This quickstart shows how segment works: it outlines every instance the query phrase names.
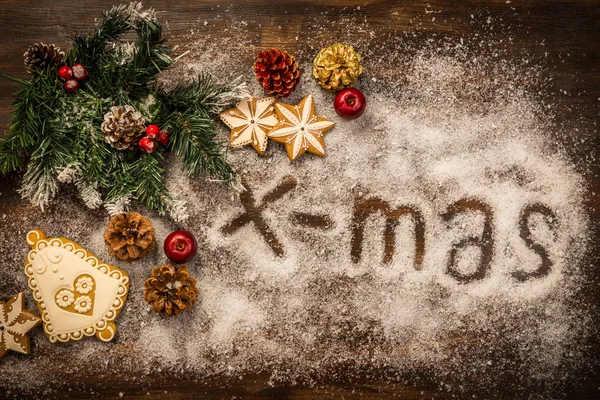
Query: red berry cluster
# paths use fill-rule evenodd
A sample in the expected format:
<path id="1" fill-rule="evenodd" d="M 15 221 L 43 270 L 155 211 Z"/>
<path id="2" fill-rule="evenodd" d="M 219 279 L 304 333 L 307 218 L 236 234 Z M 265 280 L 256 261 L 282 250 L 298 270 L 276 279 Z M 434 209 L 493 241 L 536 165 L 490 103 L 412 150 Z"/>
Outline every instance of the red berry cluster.
<path id="1" fill-rule="evenodd" d="M 88 73 L 86 69 L 82 64 L 77 63 L 70 67 L 66 65 L 59 68 L 58 72 L 58 76 L 64 81 L 64 87 L 67 92 L 74 92 L 78 90 L 80 86 L 80 81 L 85 81 L 88 77 Z"/>
<path id="2" fill-rule="evenodd" d="M 139 148 L 144 152 L 148 153 L 152 153 L 156 148 L 156 142 L 162 146 L 168 145 L 169 141 L 169 134 L 165 131 L 161 131 L 158 125 L 152 124 L 146 127 L 146 136 L 140 139 L 139 144 Z"/>

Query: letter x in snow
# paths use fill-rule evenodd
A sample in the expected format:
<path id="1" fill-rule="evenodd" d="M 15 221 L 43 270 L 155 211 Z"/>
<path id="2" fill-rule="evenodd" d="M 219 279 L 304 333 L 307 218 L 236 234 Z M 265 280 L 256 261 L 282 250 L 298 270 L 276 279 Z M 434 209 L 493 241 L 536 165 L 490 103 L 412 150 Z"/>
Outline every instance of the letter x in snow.
<path id="1" fill-rule="evenodd" d="M 251 222 L 253 223 L 259 233 L 278 257 L 282 257 L 284 253 L 283 247 L 263 217 L 262 212 L 272 203 L 281 198 L 290 191 L 296 187 L 297 183 L 296 178 L 287 175 L 280 184 L 264 196 L 260 205 L 257 205 L 252 191 L 247 187 L 246 182 L 242 182 L 247 189 L 240 194 L 240 200 L 245 210 L 244 213 L 236 217 L 221 228 L 221 232 L 226 235 L 232 234 Z"/>

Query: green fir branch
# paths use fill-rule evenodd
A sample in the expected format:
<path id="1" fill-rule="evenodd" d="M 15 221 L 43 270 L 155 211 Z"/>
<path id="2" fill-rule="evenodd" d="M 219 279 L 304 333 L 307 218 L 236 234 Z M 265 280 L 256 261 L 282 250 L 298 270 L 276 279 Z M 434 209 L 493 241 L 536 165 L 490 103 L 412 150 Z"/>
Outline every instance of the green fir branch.
<path id="1" fill-rule="evenodd" d="M 24 167 L 21 159 L 22 149 L 31 149 L 43 138 L 47 132 L 45 128 L 47 117 L 53 113 L 53 109 L 60 96 L 57 91 L 57 83 L 44 71 L 40 71 L 35 78 L 24 82 L 23 86 L 18 89 L 15 100 L 13 104 L 14 108 L 7 138 L 0 143 L 0 171 L 4 174 Z"/>
<path id="2" fill-rule="evenodd" d="M 5 175 L 10 172 L 20 170 L 24 168 L 23 158 L 21 155 L 22 147 L 20 143 L 20 136 L 13 132 L 9 132 L 9 136 L 0 143 L 0 173 Z"/>
<path id="3" fill-rule="evenodd" d="M 36 70 L 29 81 L 0 74 L 0 76 L 22 85 L 17 91 L 12 118 L 7 137 L 0 143 L 0 172 L 4 174 L 26 168 L 21 189 L 22 195 L 42 207 L 48 204 L 57 193 L 59 183 L 74 183 L 87 207 L 95 208 L 102 203 L 114 211 L 128 204 L 133 199 L 162 214 L 169 211 L 175 219 L 185 215 L 182 202 L 171 195 L 164 182 L 163 153 L 166 149 L 160 148 L 150 155 L 136 151 L 119 151 L 106 144 L 100 126 L 111 106 L 133 105 L 148 119 L 169 131 L 171 138 L 168 148 L 181 157 L 184 168 L 190 175 L 202 173 L 232 184 L 237 177 L 226 159 L 226 144 L 216 139 L 213 118 L 225 107 L 244 96 L 244 86 L 235 84 L 225 85 L 215 83 L 210 76 L 201 74 L 196 79 L 166 87 L 157 83 L 158 74 L 172 66 L 171 48 L 165 44 L 161 27 L 152 10 L 144 10 L 139 3 L 112 7 L 90 32 L 77 34 L 71 38 L 73 46 L 67 58 L 67 64 L 82 63 L 88 70 L 89 76 L 76 93 L 66 93 L 55 70 L 51 68 Z M 135 42 L 124 42 L 125 35 L 133 30 L 137 35 Z"/>
<path id="4" fill-rule="evenodd" d="M 132 29 L 132 11 L 131 6 L 121 5 L 113 7 L 110 11 L 104 13 L 101 21 L 96 24 L 92 34 L 83 33 L 74 35 L 71 39 L 73 44 L 73 48 L 69 55 L 69 61 L 82 63 L 89 70 L 95 72 L 98 61 L 104 53 L 107 45 L 111 42 L 116 42 L 122 38 L 128 31 Z"/>
<path id="5" fill-rule="evenodd" d="M 33 203 L 37 204 L 43 209 L 55 196 L 58 190 L 58 184 L 56 176 L 57 169 L 66 164 L 65 154 L 63 145 L 55 142 L 51 136 L 46 136 L 32 153 L 30 162 L 28 163 L 27 170 L 23 178 L 23 183 L 20 192 L 23 197 L 28 199 Z"/>
<path id="6" fill-rule="evenodd" d="M 28 84 L 29 81 L 21 79 L 22 78 L 13 77 L 9 75 L 2 73 L 0 73 L 0 77 L 2 77 L 11 81 L 17 83 L 24 85 Z"/>
<path id="7" fill-rule="evenodd" d="M 160 165 L 162 157 L 158 151 L 150 154 L 142 154 L 137 161 L 131 164 L 131 175 L 137 178 L 135 189 L 135 195 L 138 201 L 150 209 L 157 210 L 160 214 L 164 214 L 167 210 L 168 206 L 168 201 L 172 199 L 162 179 L 165 171 Z"/>
<path id="8" fill-rule="evenodd" d="M 229 85 L 214 83 L 211 74 L 200 73 L 197 77 L 190 82 L 185 82 L 181 81 L 174 84 L 166 85 L 158 85 L 156 88 L 157 95 L 164 103 L 169 104 L 171 111 L 184 111 L 191 110 L 205 118 L 213 118 L 227 106 L 247 96 L 246 85 L 236 81 Z"/>
<path id="9" fill-rule="evenodd" d="M 171 130 L 171 147 L 182 160 L 184 169 L 191 177 L 201 172 L 213 177 L 221 180 L 228 184 L 232 184 L 235 180 L 236 176 L 230 165 L 226 162 L 226 152 L 227 146 L 223 143 L 215 140 L 215 134 L 211 120 L 204 118 L 197 114 L 188 114 L 176 113 L 170 122 Z"/>
<path id="10" fill-rule="evenodd" d="M 118 185 L 112 185 L 107 188 L 107 192 L 105 198 L 106 203 L 110 203 L 122 198 L 129 198 L 134 197 L 137 183 L 135 179 L 137 178 L 132 175 L 132 168 L 131 163 L 127 160 L 126 154 L 118 154 L 112 158 L 112 164 L 108 170 L 108 178 L 109 182 L 118 182 Z M 138 179 L 143 178 L 138 176 Z"/>
<path id="11" fill-rule="evenodd" d="M 232 185 L 236 180 L 236 174 L 226 160 L 226 144 L 216 139 L 213 123 L 213 117 L 226 106 L 245 96 L 245 85 L 226 85 L 214 84 L 210 75 L 199 74 L 197 78 L 187 83 L 179 82 L 169 87 L 162 85 L 156 87 L 158 100 L 162 107 L 161 114 L 163 118 L 158 120 L 161 125 L 169 128 L 171 135 L 171 147 L 182 160 L 184 169 L 192 176 L 201 172 Z"/>

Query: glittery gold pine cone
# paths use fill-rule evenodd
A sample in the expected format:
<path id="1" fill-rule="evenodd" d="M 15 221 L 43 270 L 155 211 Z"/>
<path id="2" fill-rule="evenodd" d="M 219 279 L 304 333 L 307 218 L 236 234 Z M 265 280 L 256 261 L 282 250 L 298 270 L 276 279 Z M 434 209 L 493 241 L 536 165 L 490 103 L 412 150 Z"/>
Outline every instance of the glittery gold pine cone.
<path id="1" fill-rule="evenodd" d="M 352 86 L 363 71 L 360 54 L 350 45 L 340 43 L 336 43 L 319 51 L 314 60 L 313 75 L 319 85 L 328 91 L 333 92 Z"/>
<path id="2" fill-rule="evenodd" d="M 104 136 L 104 141 L 117 150 L 136 150 L 140 139 L 143 135 L 145 130 L 145 121 L 141 114 L 135 110 L 134 106 L 128 105 L 123 106 L 113 106 L 109 112 L 104 115 L 104 120 L 101 126 Z"/>
<path id="3" fill-rule="evenodd" d="M 152 251 L 156 248 L 155 231 L 150 221 L 137 212 L 128 212 L 126 213 L 117 215 L 110 219 L 109 225 L 104 234 L 105 242 L 108 247 L 108 251 L 110 255 L 124 261 L 133 261 L 141 258 Z"/>
<path id="4" fill-rule="evenodd" d="M 190 276 L 187 265 L 176 267 L 172 264 L 167 264 L 162 266 L 153 268 L 151 276 L 144 283 L 144 300 L 151 305 L 155 312 L 168 316 L 172 316 L 177 315 L 190 308 L 195 304 L 197 295 L 199 291 L 196 285 L 197 281 L 194 277 Z"/>

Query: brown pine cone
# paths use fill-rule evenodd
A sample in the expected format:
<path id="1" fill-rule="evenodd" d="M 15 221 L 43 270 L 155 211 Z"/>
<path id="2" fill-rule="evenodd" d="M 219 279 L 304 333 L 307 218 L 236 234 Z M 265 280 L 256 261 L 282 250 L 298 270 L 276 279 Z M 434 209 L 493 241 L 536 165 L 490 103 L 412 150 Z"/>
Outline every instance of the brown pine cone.
<path id="1" fill-rule="evenodd" d="M 155 231 L 148 219 L 136 212 L 128 212 L 126 213 L 117 215 L 110 219 L 109 225 L 104 234 L 105 242 L 108 246 L 108 251 L 110 255 L 124 261 L 133 261 L 141 258 L 152 251 L 156 248 Z"/>
<path id="2" fill-rule="evenodd" d="M 153 268 L 151 276 L 144 283 L 144 300 L 151 305 L 155 312 L 168 316 L 172 316 L 177 315 L 190 308 L 195 304 L 197 295 L 199 291 L 196 285 L 197 281 L 194 277 L 190 276 L 187 265 L 176 267 L 172 264 L 167 264 L 162 266 Z"/>
<path id="3" fill-rule="evenodd" d="M 145 130 L 145 121 L 141 114 L 135 110 L 134 106 L 128 105 L 123 106 L 115 106 L 111 107 L 111 111 L 105 114 L 101 129 L 104 134 L 104 141 L 117 150 L 136 150 L 140 139 L 143 135 Z"/>
<path id="4" fill-rule="evenodd" d="M 295 58 L 284 50 L 274 48 L 260 52 L 254 64 L 254 69 L 256 78 L 267 94 L 277 97 L 288 97 L 296 88 L 300 81 L 301 71 Z"/>
<path id="5" fill-rule="evenodd" d="M 64 64 L 65 53 L 61 51 L 59 47 L 57 47 L 53 44 L 47 45 L 41 42 L 33 44 L 24 54 L 24 63 L 29 69 L 30 73 L 47 68 L 51 70 L 60 65 Z"/>

